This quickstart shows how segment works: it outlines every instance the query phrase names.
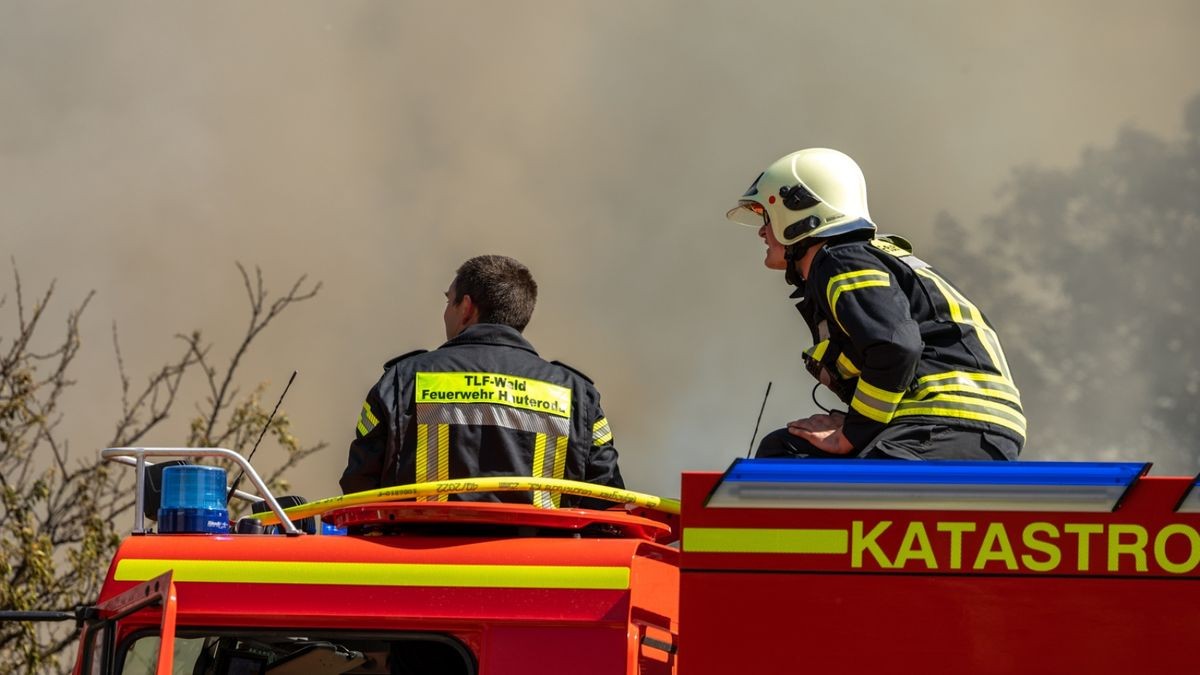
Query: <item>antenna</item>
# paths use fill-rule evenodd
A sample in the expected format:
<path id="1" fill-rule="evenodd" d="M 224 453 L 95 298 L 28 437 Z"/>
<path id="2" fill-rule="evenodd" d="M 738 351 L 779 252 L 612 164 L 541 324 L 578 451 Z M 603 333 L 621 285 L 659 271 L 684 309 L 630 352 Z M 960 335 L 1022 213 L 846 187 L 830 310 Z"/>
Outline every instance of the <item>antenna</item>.
<path id="1" fill-rule="evenodd" d="M 759 428 L 765 407 L 771 388 L 772 382 L 769 381 L 766 390 L 762 404 L 750 443 L 747 454 L 747 458 L 749 458 L 753 450 L 754 444 Z"/>
<path id="2" fill-rule="evenodd" d="M 294 370 L 285 387 L 268 420 L 255 444 L 247 457 L 247 464 L 251 460 L 256 450 L 269 428 L 272 421 L 298 372 Z M 244 470 L 239 470 L 239 473 L 232 484 L 226 498 L 226 504 L 228 504 L 244 474 Z"/>

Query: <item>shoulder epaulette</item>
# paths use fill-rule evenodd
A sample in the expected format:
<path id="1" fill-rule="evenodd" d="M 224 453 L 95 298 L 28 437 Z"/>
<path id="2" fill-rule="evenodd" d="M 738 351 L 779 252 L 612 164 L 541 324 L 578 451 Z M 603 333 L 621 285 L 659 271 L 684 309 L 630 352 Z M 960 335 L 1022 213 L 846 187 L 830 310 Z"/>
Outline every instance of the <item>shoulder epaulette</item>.
<path id="1" fill-rule="evenodd" d="M 396 357 L 386 362 L 382 367 L 385 371 L 397 363 L 413 356 L 427 352 L 429 350 L 423 349 L 417 349 Z"/>
<path id="2" fill-rule="evenodd" d="M 570 365 L 560 361 L 556 360 L 552 360 L 551 363 L 555 365 L 560 366 L 569 370 L 580 376 L 588 382 L 594 384 L 594 381 L 588 376 L 582 372 Z"/>
<path id="3" fill-rule="evenodd" d="M 881 234 L 869 242 L 872 246 L 898 258 L 908 256 L 913 254 L 913 245 L 906 239 L 898 235 L 886 234 Z"/>

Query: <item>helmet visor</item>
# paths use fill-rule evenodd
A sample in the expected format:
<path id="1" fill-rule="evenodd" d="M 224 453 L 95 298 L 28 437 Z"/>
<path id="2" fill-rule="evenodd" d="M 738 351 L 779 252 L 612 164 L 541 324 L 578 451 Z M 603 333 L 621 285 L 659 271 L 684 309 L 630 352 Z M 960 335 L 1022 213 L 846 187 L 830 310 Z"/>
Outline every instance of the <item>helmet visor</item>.
<path id="1" fill-rule="evenodd" d="M 728 211 L 726 215 L 728 220 L 747 226 L 757 228 L 769 224 L 769 218 L 763 206 L 756 202 L 748 200 L 742 200 L 738 206 Z"/>

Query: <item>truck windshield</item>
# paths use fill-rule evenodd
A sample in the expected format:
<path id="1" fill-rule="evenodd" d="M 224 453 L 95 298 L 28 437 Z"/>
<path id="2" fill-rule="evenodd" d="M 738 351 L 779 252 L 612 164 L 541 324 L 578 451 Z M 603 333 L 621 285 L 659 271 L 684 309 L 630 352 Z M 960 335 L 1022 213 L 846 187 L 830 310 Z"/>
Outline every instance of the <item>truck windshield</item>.
<path id="1" fill-rule="evenodd" d="M 472 675 L 476 673 L 475 661 L 470 652 L 461 642 L 449 636 L 433 633 L 349 633 L 329 631 L 191 631 L 180 629 L 175 638 L 173 673 L 180 675 L 279 675 L 300 674 L 323 675 L 411 674 L 436 675 Z M 154 675 L 160 637 L 154 632 L 142 632 L 132 636 L 119 652 L 116 672 L 126 675 Z"/>

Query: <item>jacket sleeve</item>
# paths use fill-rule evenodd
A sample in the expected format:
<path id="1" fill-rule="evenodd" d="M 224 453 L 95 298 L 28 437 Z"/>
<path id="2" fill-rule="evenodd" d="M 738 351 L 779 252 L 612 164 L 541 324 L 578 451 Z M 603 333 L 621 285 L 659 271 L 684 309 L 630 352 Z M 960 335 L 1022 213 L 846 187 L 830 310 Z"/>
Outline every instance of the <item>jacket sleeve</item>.
<path id="1" fill-rule="evenodd" d="M 585 482 L 615 488 L 624 489 L 624 483 L 618 465 L 618 454 L 613 443 L 613 434 L 608 421 L 599 403 L 599 394 L 594 390 L 590 390 L 592 400 L 585 419 L 591 432 L 590 443 L 584 477 Z M 583 497 L 578 499 L 576 507 L 603 510 L 612 507 L 613 503 L 603 500 Z"/>
<path id="2" fill-rule="evenodd" d="M 609 423 L 600 406 L 598 394 L 591 420 L 592 439 L 585 476 L 587 482 L 623 489 L 624 483 L 618 465 L 618 455 L 613 442 L 613 434 Z"/>
<path id="3" fill-rule="evenodd" d="M 846 251 L 836 251 L 824 260 L 814 276 L 824 291 L 818 301 L 836 329 L 844 333 L 861 363 L 854 364 L 860 371 L 842 432 L 856 449 L 861 449 L 890 422 L 913 378 L 923 347 L 918 326 L 912 317 L 909 300 L 892 275 L 882 263 L 868 255 Z"/>
<path id="4" fill-rule="evenodd" d="M 357 422 L 354 440 L 350 443 L 347 464 L 339 484 L 345 494 L 381 488 L 384 468 L 389 458 L 389 448 L 394 437 L 391 432 L 393 412 L 382 395 L 389 379 L 386 375 L 369 391 L 363 404 Z"/>

